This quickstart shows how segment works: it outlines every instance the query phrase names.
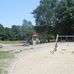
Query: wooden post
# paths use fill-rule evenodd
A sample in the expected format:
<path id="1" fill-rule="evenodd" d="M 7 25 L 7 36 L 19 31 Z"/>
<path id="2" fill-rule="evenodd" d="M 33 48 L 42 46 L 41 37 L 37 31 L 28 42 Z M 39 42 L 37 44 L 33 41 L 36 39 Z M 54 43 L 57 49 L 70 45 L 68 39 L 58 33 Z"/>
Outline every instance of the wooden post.
<path id="1" fill-rule="evenodd" d="M 58 37 L 59 35 L 57 33 L 56 41 L 55 45 L 54 52 L 57 51 L 57 47 Z"/>

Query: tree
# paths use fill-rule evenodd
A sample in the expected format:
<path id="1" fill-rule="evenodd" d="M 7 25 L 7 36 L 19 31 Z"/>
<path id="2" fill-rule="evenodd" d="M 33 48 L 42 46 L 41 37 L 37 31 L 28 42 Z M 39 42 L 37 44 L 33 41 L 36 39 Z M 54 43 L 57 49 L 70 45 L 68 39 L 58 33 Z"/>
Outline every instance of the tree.
<path id="1" fill-rule="evenodd" d="M 11 30 L 12 34 L 11 32 L 12 36 L 11 34 L 11 40 L 18 40 L 19 38 L 19 32 L 20 34 L 19 26 L 15 25 L 12 25 Z"/>
<path id="2" fill-rule="evenodd" d="M 10 40 L 12 36 L 12 33 L 10 28 L 6 27 L 5 28 L 5 40 Z"/>
<path id="3" fill-rule="evenodd" d="M 1 40 L 5 40 L 5 32 L 4 28 L 2 24 L 0 24 L 0 38 Z"/>
<path id="4" fill-rule="evenodd" d="M 55 16 L 56 20 L 55 21 L 55 29 L 56 33 L 63 35 L 70 35 L 74 34 L 74 1 L 70 0 L 62 0 L 64 1 L 61 0 L 57 6 L 55 10 L 55 14 L 56 12 Z M 58 28 L 58 29 L 57 30 L 57 28 Z"/>
<path id="5" fill-rule="evenodd" d="M 28 21 L 24 19 L 22 25 L 22 29 L 21 27 L 22 31 L 22 38 L 25 39 L 31 39 L 32 34 L 35 32 L 32 24 L 31 21 Z"/>
<path id="6" fill-rule="evenodd" d="M 35 29 L 37 30 L 38 33 L 40 33 L 41 35 L 43 35 L 44 38 L 44 35 L 46 35 L 49 40 L 53 29 L 54 29 L 54 26 L 53 26 L 53 21 L 52 21 L 54 16 L 54 8 L 55 8 L 57 2 L 57 0 L 40 0 L 40 5 L 33 12 L 35 18 L 35 21 L 36 21 L 36 28 Z M 43 35 L 43 34 L 45 34 Z M 52 28 L 51 27 L 52 27 Z"/>
<path id="7" fill-rule="evenodd" d="M 54 11 L 54 6 L 55 8 L 56 2 L 58 0 L 41 0 L 40 3 L 40 4 L 33 12 L 36 22 L 36 25 L 51 25 L 51 22 Z"/>

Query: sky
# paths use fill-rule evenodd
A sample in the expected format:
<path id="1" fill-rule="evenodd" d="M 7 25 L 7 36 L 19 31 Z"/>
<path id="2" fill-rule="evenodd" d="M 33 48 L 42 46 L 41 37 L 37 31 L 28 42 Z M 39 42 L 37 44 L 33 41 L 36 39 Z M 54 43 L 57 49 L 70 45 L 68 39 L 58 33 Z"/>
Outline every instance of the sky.
<path id="1" fill-rule="evenodd" d="M 30 13 L 39 5 L 39 1 L 41 0 L 0 0 L 0 24 L 1 24 L 5 27 L 10 27 L 15 24 L 16 25 L 22 25 L 23 18 L 24 19 L 25 19 L 29 21 L 30 20 L 34 26 L 35 24 L 35 20 L 33 16 L 34 15 Z"/>

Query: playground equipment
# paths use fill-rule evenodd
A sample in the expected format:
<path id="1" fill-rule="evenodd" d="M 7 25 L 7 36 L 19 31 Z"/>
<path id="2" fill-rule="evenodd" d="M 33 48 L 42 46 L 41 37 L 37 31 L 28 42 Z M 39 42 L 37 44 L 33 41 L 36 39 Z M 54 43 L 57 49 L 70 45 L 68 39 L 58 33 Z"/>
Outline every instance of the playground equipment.
<path id="1" fill-rule="evenodd" d="M 39 36 L 38 34 L 32 34 L 32 39 L 33 45 L 39 44 L 40 43 Z"/>

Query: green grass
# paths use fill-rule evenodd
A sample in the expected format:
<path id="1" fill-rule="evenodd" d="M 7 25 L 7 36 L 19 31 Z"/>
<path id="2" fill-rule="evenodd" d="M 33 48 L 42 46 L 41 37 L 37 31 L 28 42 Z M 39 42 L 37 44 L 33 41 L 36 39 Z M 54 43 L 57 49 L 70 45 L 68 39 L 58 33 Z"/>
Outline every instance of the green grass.
<path id="1" fill-rule="evenodd" d="M 14 56 L 14 54 L 8 51 L 0 51 L 0 59 L 7 59 L 15 57 Z"/>
<path id="2" fill-rule="evenodd" d="M 14 53 L 7 51 L 0 51 L 0 74 L 8 74 L 7 68 L 8 68 L 10 62 L 14 57 Z"/>
<path id="3" fill-rule="evenodd" d="M 7 61 L 1 60 L 0 61 L 0 74 L 7 74 L 9 72 L 5 69 L 8 67 Z"/>
<path id="4" fill-rule="evenodd" d="M 0 44 L 19 44 L 23 41 L 0 41 Z"/>

